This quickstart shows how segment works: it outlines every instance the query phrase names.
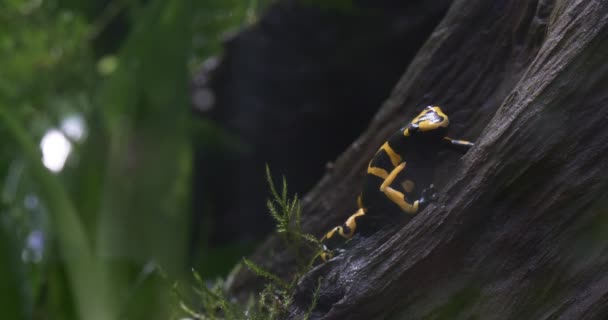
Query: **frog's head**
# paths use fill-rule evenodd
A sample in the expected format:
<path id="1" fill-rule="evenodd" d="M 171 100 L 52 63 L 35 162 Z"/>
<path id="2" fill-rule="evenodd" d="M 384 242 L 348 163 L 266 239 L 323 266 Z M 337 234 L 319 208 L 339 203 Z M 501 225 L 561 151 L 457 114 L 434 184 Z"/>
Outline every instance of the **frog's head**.
<path id="1" fill-rule="evenodd" d="M 445 136 L 449 122 L 448 116 L 444 113 L 439 106 L 427 106 L 420 114 L 411 121 L 410 126 L 410 131 L 416 131 L 421 132 L 426 134 L 423 135 L 431 135 L 441 137 Z"/>

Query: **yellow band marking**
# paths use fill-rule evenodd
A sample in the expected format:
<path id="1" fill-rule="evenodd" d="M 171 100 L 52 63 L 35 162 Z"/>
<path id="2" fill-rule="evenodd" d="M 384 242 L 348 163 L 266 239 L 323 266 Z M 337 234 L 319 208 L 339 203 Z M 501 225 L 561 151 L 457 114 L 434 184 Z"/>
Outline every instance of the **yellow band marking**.
<path id="1" fill-rule="evenodd" d="M 423 132 L 427 131 L 434 130 L 440 127 L 447 127 L 449 124 L 449 120 L 446 114 L 444 113 L 439 106 L 429 106 L 424 110 L 415 118 L 410 122 L 413 124 L 418 124 L 419 130 Z M 444 119 L 440 122 L 434 122 L 426 120 L 421 120 L 422 117 L 429 113 L 435 113 Z"/>
<path id="2" fill-rule="evenodd" d="M 386 179 L 388 176 L 389 175 L 387 171 L 384 169 L 376 167 L 368 167 L 367 173 L 370 174 L 374 175 L 383 179 Z"/>
<path id="3" fill-rule="evenodd" d="M 389 157 L 393 166 L 397 167 L 402 160 L 402 157 L 394 151 L 387 141 L 382 145 L 381 150 L 385 151 Z"/>
<path id="4" fill-rule="evenodd" d="M 399 173 L 406 167 L 406 163 L 404 162 L 394 168 L 384 181 L 380 187 L 380 191 L 384 192 L 384 188 L 385 189 L 391 185 Z"/>
<path id="5" fill-rule="evenodd" d="M 394 203 L 398 205 L 401 209 L 403 211 L 407 213 L 414 214 L 418 212 L 419 206 L 419 201 L 417 200 L 412 204 L 408 203 L 405 198 L 404 194 L 389 187 L 386 187 L 383 191 L 387 197 Z"/>
<path id="6" fill-rule="evenodd" d="M 336 227 L 334 228 L 327 233 L 326 234 L 321 240 L 322 243 L 324 241 L 332 238 L 334 233 L 335 233 L 338 228 L 339 227 Z"/>
<path id="7" fill-rule="evenodd" d="M 417 212 L 419 207 L 419 201 L 415 201 L 412 205 L 405 200 L 405 195 L 402 193 L 393 189 L 390 186 L 393 182 L 397 176 L 405 167 L 407 163 L 403 162 L 399 166 L 395 167 L 380 187 L 380 191 L 384 193 L 392 202 L 396 204 L 400 207 L 402 211 L 413 214 Z"/>
<path id="8" fill-rule="evenodd" d="M 340 230 L 340 234 L 344 237 L 347 238 L 351 238 L 353 235 L 355 231 L 357 226 L 356 219 L 357 218 L 366 214 L 364 209 L 359 209 L 356 213 L 350 216 L 344 224 L 348 227 L 350 232 L 346 233 L 343 232 L 343 229 Z"/>

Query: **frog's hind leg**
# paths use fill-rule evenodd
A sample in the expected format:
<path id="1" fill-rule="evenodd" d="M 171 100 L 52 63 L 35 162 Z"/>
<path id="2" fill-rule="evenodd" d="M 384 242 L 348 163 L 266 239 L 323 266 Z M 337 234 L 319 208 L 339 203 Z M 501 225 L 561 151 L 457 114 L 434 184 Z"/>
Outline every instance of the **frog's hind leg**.
<path id="1" fill-rule="evenodd" d="M 321 239 L 323 246 L 323 252 L 320 256 L 323 261 L 326 261 L 334 256 L 333 250 L 348 239 L 352 238 L 357 228 L 357 219 L 365 215 L 367 211 L 363 208 L 359 208 L 359 210 L 349 217 L 342 225 L 335 227 L 324 235 Z"/>
<path id="2" fill-rule="evenodd" d="M 399 173 L 405 168 L 406 164 L 407 163 L 403 162 L 392 170 L 390 174 L 386 178 L 383 182 L 380 187 L 380 191 L 384 193 L 388 199 L 399 206 L 401 210 L 407 213 L 414 214 L 418 211 L 419 205 L 419 201 L 414 201 L 414 203 L 409 203 L 406 201 L 405 194 L 390 187 L 390 186 L 394 181 Z"/>

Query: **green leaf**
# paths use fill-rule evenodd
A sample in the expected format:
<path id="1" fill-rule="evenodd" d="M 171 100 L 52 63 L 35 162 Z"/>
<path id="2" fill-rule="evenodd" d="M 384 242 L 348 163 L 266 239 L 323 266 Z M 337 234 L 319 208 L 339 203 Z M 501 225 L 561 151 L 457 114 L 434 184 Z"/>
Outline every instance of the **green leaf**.
<path id="1" fill-rule="evenodd" d="M 246 266 L 253 272 L 257 275 L 267 279 L 282 288 L 289 288 L 289 284 L 284 281 L 277 276 L 266 270 L 256 264 L 245 258 L 243 258 L 243 260 Z"/>
<path id="2" fill-rule="evenodd" d="M 14 234 L 8 230 L 8 226 L 0 218 L 0 310 L 2 310 L 2 317 L 8 319 L 13 319 L 18 320 L 31 318 L 31 299 L 26 292 L 27 281 L 23 263 L 21 262 L 20 255 L 21 244 L 17 240 Z"/>
<path id="3" fill-rule="evenodd" d="M 54 224 L 61 230 L 70 230 L 57 234 L 61 254 L 67 266 L 68 276 L 73 293 L 73 298 L 77 303 L 78 312 L 83 319 L 105 320 L 114 319 L 115 304 L 111 298 L 109 284 L 103 267 L 91 249 L 90 241 L 87 237 L 83 226 L 72 202 L 62 184 L 42 164 L 40 151 L 24 129 L 4 106 L 0 106 L 0 120 L 21 148 L 26 157 L 31 174 L 37 179 L 39 186 L 39 194 L 48 207 Z"/>

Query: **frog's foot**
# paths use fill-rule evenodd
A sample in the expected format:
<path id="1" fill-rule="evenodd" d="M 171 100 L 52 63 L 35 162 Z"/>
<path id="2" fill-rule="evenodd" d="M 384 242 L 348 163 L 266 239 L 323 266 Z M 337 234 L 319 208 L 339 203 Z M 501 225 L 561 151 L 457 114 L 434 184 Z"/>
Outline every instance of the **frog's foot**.
<path id="1" fill-rule="evenodd" d="M 437 191 L 433 183 L 427 187 L 427 188 L 423 189 L 421 197 L 419 200 L 419 206 L 424 207 L 430 203 L 436 201 L 438 198 Z"/>
<path id="2" fill-rule="evenodd" d="M 325 262 L 332 258 L 337 254 L 335 250 L 331 250 L 326 247 L 328 246 L 323 245 L 322 251 L 319 256 L 323 261 L 324 262 Z"/>

